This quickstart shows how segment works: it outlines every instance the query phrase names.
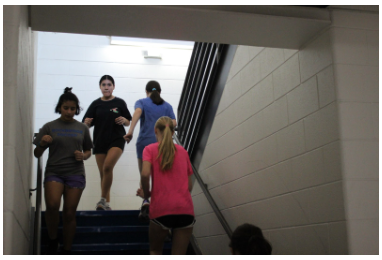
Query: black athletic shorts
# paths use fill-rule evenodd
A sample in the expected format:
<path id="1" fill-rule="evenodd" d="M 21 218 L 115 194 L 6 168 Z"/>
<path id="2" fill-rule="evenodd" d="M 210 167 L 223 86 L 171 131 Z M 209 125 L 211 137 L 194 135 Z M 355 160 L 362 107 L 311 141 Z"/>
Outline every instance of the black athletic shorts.
<path id="1" fill-rule="evenodd" d="M 113 147 L 117 147 L 121 149 L 123 151 L 126 142 L 123 137 L 121 138 L 116 139 L 109 144 L 109 145 L 102 147 L 100 147 L 94 146 L 93 150 L 93 154 L 107 154 L 108 150 Z"/>
<path id="2" fill-rule="evenodd" d="M 167 215 L 165 216 L 160 217 L 150 220 L 154 223 L 161 226 L 162 228 L 166 230 L 171 229 L 179 229 L 192 227 L 196 221 L 193 215 Z"/>

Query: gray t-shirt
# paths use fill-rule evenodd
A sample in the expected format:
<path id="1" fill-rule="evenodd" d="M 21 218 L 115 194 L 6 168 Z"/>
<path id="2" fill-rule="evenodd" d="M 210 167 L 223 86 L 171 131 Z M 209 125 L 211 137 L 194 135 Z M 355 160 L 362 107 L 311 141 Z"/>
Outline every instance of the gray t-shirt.
<path id="1" fill-rule="evenodd" d="M 40 130 L 33 143 L 38 146 L 44 135 L 50 135 L 53 139 L 49 146 L 49 155 L 45 171 L 45 176 L 54 175 L 85 175 L 84 165 L 83 161 L 76 161 L 74 154 L 75 150 L 83 151 L 90 150 L 93 146 L 88 127 L 82 123 L 75 120 L 71 122 L 65 122 L 59 118 L 53 121 L 46 123 Z"/>

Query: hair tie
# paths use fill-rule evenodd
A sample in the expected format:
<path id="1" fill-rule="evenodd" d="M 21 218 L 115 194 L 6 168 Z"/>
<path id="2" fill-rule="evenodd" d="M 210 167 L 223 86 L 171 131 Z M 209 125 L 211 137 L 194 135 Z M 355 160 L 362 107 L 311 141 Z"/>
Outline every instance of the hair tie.
<path id="1" fill-rule="evenodd" d="M 169 127 L 169 124 L 166 124 L 166 127 Z"/>
<path id="2" fill-rule="evenodd" d="M 156 90 L 156 88 L 153 88 L 152 91 Z"/>

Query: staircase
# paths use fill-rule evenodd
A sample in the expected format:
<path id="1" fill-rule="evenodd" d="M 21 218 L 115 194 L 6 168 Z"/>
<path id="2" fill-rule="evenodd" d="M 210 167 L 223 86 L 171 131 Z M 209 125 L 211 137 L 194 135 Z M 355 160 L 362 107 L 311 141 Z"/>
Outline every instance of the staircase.
<path id="1" fill-rule="evenodd" d="M 148 224 L 139 223 L 138 219 L 139 211 L 135 210 L 123 211 L 114 210 L 112 211 L 79 211 L 76 213 L 77 225 L 76 233 L 72 247 L 72 254 L 83 255 L 144 255 L 149 254 Z M 41 254 L 45 254 L 48 242 L 48 234 L 45 221 L 45 212 L 42 213 L 41 248 Z M 62 246 L 62 212 L 60 212 L 60 221 L 58 233 L 58 238 Z M 171 242 L 165 242 L 163 254 L 171 254 Z"/>

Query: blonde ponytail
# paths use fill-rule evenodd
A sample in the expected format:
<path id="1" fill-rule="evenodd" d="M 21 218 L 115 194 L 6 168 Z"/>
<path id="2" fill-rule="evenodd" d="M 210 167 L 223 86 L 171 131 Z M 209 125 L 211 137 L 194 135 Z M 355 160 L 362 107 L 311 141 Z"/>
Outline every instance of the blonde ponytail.
<path id="1" fill-rule="evenodd" d="M 167 117 L 162 117 L 157 120 L 157 121 L 155 125 L 155 128 L 159 130 L 162 134 L 163 138 L 159 145 L 158 150 L 158 157 L 156 158 L 160 158 L 160 166 L 162 171 L 170 170 L 172 168 L 174 160 L 176 150 L 175 146 L 173 142 L 172 135 L 174 131 L 174 127 L 171 118 Z"/>

